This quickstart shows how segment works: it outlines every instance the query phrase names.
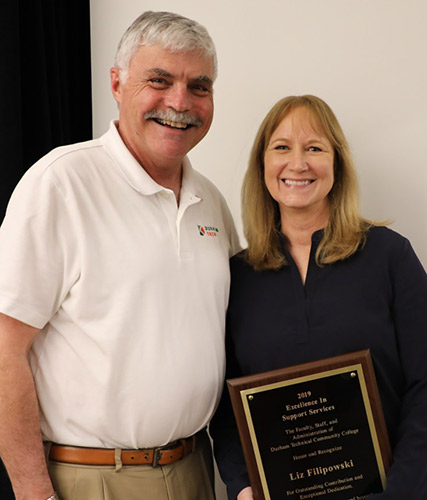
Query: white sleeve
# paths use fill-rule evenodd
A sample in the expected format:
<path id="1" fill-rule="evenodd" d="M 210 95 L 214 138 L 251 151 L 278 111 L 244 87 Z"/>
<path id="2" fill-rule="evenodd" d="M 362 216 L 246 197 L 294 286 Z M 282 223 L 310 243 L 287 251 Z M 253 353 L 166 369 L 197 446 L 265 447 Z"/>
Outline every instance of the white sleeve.
<path id="1" fill-rule="evenodd" d="M 8 315 L 37 328 L 42 328 L 57 311 L 72 285 L 78 278 L 78 243 L 72 228 L 72 219 L 58 185 L 45 168 L 35 165 L 24 176 L 16 188 L 11 198 L 4 221 L 0 229 L 0 311 Z"/>

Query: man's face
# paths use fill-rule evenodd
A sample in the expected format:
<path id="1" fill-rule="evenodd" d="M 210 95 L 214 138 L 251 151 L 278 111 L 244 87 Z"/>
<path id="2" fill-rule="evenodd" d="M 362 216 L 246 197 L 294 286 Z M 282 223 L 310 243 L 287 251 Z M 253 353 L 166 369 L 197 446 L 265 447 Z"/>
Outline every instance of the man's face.
<path id="1" fill-rule="evenodd" d="M 120 106 L 119 125 L 120 135 L 135 158 L 146 168 L 177 168 L 181 166 L 182 159 L 205 135 L 209 129 L 213 118 L 213 67 L 211 58 L 202 56 L 197 52 L 172 52 L 157 45 L 140 47 L 130 62 L 126 83 L 120 82 L 118 68 L 111 68 L 111 82 L 113 94 Z"/>

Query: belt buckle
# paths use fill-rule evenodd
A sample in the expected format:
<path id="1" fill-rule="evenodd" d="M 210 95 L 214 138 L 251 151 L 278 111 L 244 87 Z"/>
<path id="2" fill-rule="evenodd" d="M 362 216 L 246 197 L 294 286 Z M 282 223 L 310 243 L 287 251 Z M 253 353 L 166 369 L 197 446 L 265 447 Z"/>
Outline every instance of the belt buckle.
<path id="1" fill-rule="evenodd" d="M 160 448 L 154 448 L 153 451 L 153 460 L 152 467 L 156 468 L 157 467 L 159 466 L 159 460 L 161 460 L 162 456 L 162 449 Z"/>

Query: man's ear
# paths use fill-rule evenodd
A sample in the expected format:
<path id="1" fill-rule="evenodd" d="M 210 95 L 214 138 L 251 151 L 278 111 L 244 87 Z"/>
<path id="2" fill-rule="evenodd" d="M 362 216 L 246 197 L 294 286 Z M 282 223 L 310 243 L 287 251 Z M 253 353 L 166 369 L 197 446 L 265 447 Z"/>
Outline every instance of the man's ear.
<path id="1" fill-rule="evenodd" d="M 113 94 L 115 100 L 120 104 L 121 96 L 121 88 L 122 86 L 120 80 L 120 72 L 119 68 L 113 66 L 110 70 L 110 77 L 112 94 Z"/>

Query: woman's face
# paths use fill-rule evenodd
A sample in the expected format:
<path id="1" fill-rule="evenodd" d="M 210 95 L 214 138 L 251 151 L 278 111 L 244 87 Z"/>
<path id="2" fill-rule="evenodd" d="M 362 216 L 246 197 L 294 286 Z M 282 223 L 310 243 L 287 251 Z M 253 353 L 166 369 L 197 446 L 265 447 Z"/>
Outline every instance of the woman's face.
<path id="1" fill-rule="evenodd" d="M 264 175 L 266 186 L 274 200 L 279 203 L 281 214 L 304 213 L 316 216 L 328 213 L 328 194 L 331 190 L 334 182 L 334 150 L 332 144 L 323 134 L 320 127 L 316 127 L 317 133 L 313 128 L 307 110 L 303 107 L 298 107 L 287 115 L 280 123 L 272 135 L 266 150 L 264 158 L 265 170 Z"/>

